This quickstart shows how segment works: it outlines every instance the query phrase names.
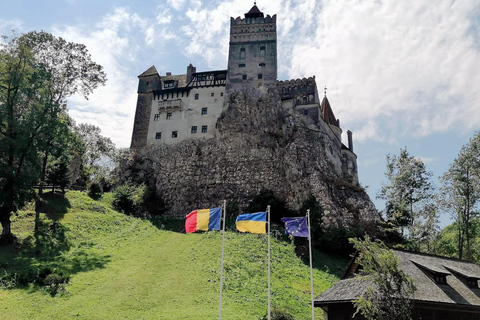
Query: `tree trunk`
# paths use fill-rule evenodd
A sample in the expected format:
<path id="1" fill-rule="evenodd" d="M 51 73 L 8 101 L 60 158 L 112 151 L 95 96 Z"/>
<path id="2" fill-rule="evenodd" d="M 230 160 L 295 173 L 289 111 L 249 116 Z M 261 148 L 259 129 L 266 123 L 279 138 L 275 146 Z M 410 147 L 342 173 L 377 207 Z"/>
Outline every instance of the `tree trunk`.
<path id="1" fill-rule="evenodd" d="M 42 165 L 42 172 L 39 186 L 39 190 L 38 194 L 41 196 L 43 193 L 43 187 L 46 175 L 46 170 L 48 158 L 48 151 L 46 151 L 45 154 Z"/>
<path id="2" fill-rule="evenodd" d="M 13 234 L 11 232 L 11 228 L 10 213 L 6 214 L 5 215 L 5 211 L 3 214 L 0 214 L 0 221 L 2 228 L 2 232 L 0 238 L 8 238 L 13 236 Z"/>

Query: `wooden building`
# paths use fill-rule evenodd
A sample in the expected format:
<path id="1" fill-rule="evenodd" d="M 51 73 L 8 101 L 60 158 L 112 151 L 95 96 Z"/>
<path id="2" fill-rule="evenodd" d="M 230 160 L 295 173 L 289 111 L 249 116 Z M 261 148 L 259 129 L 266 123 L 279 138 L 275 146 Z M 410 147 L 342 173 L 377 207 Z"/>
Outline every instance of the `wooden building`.
<path id="1" fill-rule="evenodd" d="M 416 288 L 413 298 L 414 302 L 413 319 L 432 320 L 480 320 L 480 291 L 478 284 L 480 277 L 480 267 L 473 263 L 456 259 L 404 251 L 393 250 L 400 261 L 400 267 L 412 280 Z M 315 299 L 315 306 L 322 308 L 325 312 L 325 320 L 365 319 L 359 315 L 353 318 L 355 311 L 352 301 L 365 292 L 370 283 L 354 277 L 361 270 L 354 258 L 350 262 L 342 279 Z"/>

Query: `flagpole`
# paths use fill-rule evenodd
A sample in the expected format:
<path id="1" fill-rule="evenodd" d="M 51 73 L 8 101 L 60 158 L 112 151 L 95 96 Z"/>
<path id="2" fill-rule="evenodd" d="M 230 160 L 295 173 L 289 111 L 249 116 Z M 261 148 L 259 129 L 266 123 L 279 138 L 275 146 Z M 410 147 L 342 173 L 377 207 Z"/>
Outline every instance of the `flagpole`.
<path id="1" fill-rule="evenodd" d="M 271 270 L 271 266 L 270 247 L 270 205 L 267 206 L 268 222 L 268 310 L 268 314 L 267 319 L 270 320 L 271 318 L 271 275 L 270 277 Z"/>
<path id="2" fill-rule="evenodd" d="M 222 246 L 221 263 L 220 282 L 220 286 L 219 307 L 219 314 L 218 319 L 221 320 L 222 312 L 222 301 L 223 281 L 224 260 L 224 252 L 225 234 L 225 230 L 226 210 L 226 200 L 224 200 L 223 205 L 223 218 L 222 239 Z"/>
<path id="3" fill-rule="evenodd" d="M 312 316 L 312 320 L 315 320 L 314 307 L 314 301 L 313 282 L 313 275 L 312 258 L 312 254 L 311 237 L 311 233 L 310 214 L 310 209 L 308 209 L 307 212 L 308 233 L 309 246 L 310 266 L 311 289 L 311 306 Z"/>

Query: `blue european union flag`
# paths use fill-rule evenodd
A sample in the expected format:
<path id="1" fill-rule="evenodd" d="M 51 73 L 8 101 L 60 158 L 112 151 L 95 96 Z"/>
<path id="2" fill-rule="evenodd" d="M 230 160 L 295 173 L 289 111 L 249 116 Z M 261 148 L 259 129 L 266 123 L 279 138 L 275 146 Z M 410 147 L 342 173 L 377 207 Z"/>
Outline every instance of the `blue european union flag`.
<path id="1" fill-rule="evenodd" d="M 308 237 L 309 235 L 309 231 L 307 223 L 307 217 L 286 217 L 281 219 L 281 221 L 285 223 L 285 232 L 296 237 Z"/>

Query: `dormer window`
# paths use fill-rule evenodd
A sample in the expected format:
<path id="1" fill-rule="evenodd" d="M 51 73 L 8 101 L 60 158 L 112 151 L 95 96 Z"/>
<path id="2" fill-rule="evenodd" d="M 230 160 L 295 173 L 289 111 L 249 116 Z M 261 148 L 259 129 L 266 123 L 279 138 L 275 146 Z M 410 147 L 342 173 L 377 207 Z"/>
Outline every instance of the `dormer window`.
<path id="1" fill-rule="evenodd" d="M 436 283 L 438 284 L 445 285 L 447 284 L 447 280 L 446 277 L 451 274 L 435 267 L 429 266 L 427 266 L 411 260 L 411 262 L 417 266 L 420 269 L 431 279 Z"/>
<path id="2" fill-rule="evenodd" d="M 462 280 L 462 282 L 470 288 L 475 289 L 479 289 L 478 282 L 480 279 L 480 277 L 476 275 L 469 274 L 466 272 L 459 270 L 455 268 L 444 266 L 444 268 L 451 272 L 458 278 Z"/>
<path id="3" fill-rule="evenodd" d="M 175 87 L 175 81 L 173 80 L 167 80 L 169 81 L 164 81 L 164 89 L 173 88 Z"/>

